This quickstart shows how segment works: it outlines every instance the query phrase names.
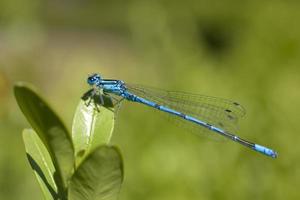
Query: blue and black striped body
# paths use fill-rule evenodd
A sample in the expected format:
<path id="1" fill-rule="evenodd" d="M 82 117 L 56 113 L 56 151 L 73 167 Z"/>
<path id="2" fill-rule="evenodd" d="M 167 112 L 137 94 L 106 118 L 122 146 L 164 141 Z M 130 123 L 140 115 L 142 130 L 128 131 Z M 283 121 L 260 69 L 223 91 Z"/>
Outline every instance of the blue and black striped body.
<path id="1" fill-rule="evenodd" d="M 268 156 L 275 158 L 277 157 L 277 153 L 271 149 L 254 143 L 249 142 L 233 134 L 226 131 L 221 128 L 217 127 L 199 119 L 185 113 L 180 112 L 174 109 L 172 109 L 164 105 L 160 105 L 156 103 L 145 98 L 139 96 L 128 91 L 126 85 L 123 81 L 118 80 L 98 79 L 87 80 L 91 86 L 90 82 L 93 82 L 95 86 L 103 90 L 104 93 L 117 95 L 129 101 L 140 103 L 151 107 L 161 111 L 177 117 L 182 118 L 182 119 L 198 125 L 210 130 L 213 132 L 232 140 L 261 153 Z M 90 76 L 93 78 L 98 77 L 95 74 L 94 77 Z"/>
<path id="2" fill-rule="evenodd" d="M 219 128 L 202 121 L 193 117 L 177 111 L 169 108 L 165 106 L 156 104 L 156 103 L 149 101 L 145 99 L 129 93 L 125 91 L 126 95 L 125 96 L 129 97 L 127 100 L 144 104 L 151 107 L 155 108 L 159 110 L 184 119 L 191 122 L 191 123 L 195 123 L 206 128 L 211 130 L 225 137 L 237 142 L 254 150 L 264 154 L 271 157 L 275 158 L 277 157 L 277 153 L 270 149 L 263 146 L 246 141 L 237 136 L 227 132 Z"/>

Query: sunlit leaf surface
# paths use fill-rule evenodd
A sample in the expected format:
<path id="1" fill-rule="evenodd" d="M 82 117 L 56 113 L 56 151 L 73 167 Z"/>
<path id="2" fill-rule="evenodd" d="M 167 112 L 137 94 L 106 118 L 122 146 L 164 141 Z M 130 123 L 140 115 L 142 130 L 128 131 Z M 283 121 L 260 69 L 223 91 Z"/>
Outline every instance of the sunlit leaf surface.
<path id="1" fill-rule="evenodd" d="M 91 100 L 88 104 L 89 98 L 86 101 L 82 100 L 80 101 L 75 114 L 73 122 L 72 131 L 72 137 L 74 144 L 76 159 L 76 163 L 79 164 L 88 153 L 92 151 L 96 148 L 104 144 L 108 144 L 111 138 L 114 126 L 114 112 L 111 100 L 107 97 L 103 95 L 104 102 L 104 106 L 100 105 L 96 100 Z M 96 96 L 93 98 L 97 98 L 100 96 Z"/>

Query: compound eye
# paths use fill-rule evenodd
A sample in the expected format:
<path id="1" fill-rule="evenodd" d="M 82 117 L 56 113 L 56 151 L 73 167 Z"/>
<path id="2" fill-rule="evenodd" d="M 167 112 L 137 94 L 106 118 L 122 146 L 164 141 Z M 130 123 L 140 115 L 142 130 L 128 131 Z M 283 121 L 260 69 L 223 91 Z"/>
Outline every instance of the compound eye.
<path id="1" fill-rule="evenodd" d="M 93 74 L 89 76 L 87 80 L 88 84 L 91 85 L 97 84 L 97 81 L 98 83 L 101 79 L 100 75 L 98 74 Z"/>
<path id="2" fill-rule="evenodd" d="M 88 82 L 90 85 L 94 84 L 95 80 L 93 77 L 89 77 L 88 80 Z"/>

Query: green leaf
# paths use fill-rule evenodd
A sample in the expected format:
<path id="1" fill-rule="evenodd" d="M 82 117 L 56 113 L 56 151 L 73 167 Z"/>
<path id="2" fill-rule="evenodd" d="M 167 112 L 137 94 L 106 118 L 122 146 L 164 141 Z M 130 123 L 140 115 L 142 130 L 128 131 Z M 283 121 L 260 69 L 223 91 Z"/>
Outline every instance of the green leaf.
<path id="1" fill-rule="evenodd" d="M 74 153 L 73 146 L 70 135 L 62 122 L 52 109 L 48 106 L 46 102 L 24 83 L 18 83 L 14 88 L 15 96 L 18 104 L 23 113 L 31 125 L 36 132 L 43 143 L 46 147 L 52 159 L 57 173 L 56 172 L 55 180 L 59 190 L 67 188 L 67 182 L 70 177 L 74 164 Z"/>
<path id="2" fill-rule="evenodd" d="M 96 149 L 85 159 L 76 171 L 71 180 L 69 188 L 69 200 L 113 200 L 117 199 L 123 179 L 123 164 L 121 155 L 119 151 L 116 147 L 102 146 Z"/>
<path id="3" fill-rule="evenodd" d="M 56 186 L 54 178 L 55 170 L 53 163 L 49 154 L 45 146 L 40 139 L 36 133 L 31 129 L 25 129 L 23 132 L 23 140 L 25 145 L 26 153 L 29 162 L 37 178 L 46 200 L 51 200 L 58 199 L 58 193 L 57 186 Z"/>
<path id="4" fill-rule="evenodd" d="M 95 99 L 90 99 L 86 102 L 82 100 L 80 101 L 78 106 L 73 120 L 72 133 L 77 165 L 91 152 L 96 148 L 104 144 L 108 144 L 111 138 L 114 126 L 114 112 L 112 102 L 110 98 L 104 95 L 101 96 L 104 100 L 104 106 L 99 105 Z M 100 96 L 98 95 L 93 98 L 100 98 Z M 86 105 L 88 101 L 90 101 L 89 106 Z"/>

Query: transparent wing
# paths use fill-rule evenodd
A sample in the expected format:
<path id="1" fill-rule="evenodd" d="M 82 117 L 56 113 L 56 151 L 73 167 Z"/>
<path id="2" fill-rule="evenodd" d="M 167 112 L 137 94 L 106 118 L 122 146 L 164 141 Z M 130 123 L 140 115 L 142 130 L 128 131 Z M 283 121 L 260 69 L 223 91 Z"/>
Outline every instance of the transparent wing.
<path id="1" fill-rule="evenodd" d="M 214 126 L 222 129 L 231 133 L 235 133 L 238 128 L 238 121 L 241 117 L 245 115 L 245 109 L 241 105 L 236 102 L 230 100 L 207 96 L 203 95 L 193 94 L 182 92 L 167 91 L 139 85 L 126 84 L 128 91 L 136 95 L 154 102 L 160 105 L 166 106 L 170 108 L 191 116 L 208 123 Z M 167 114 L 168 118 L 176 124 L 192 132 L 197 133 L 205 133 L 209 132 L 209 129 L 198 125 L 173 115 Z M 208 135 L 214 135 L 213 133 Z"/>

